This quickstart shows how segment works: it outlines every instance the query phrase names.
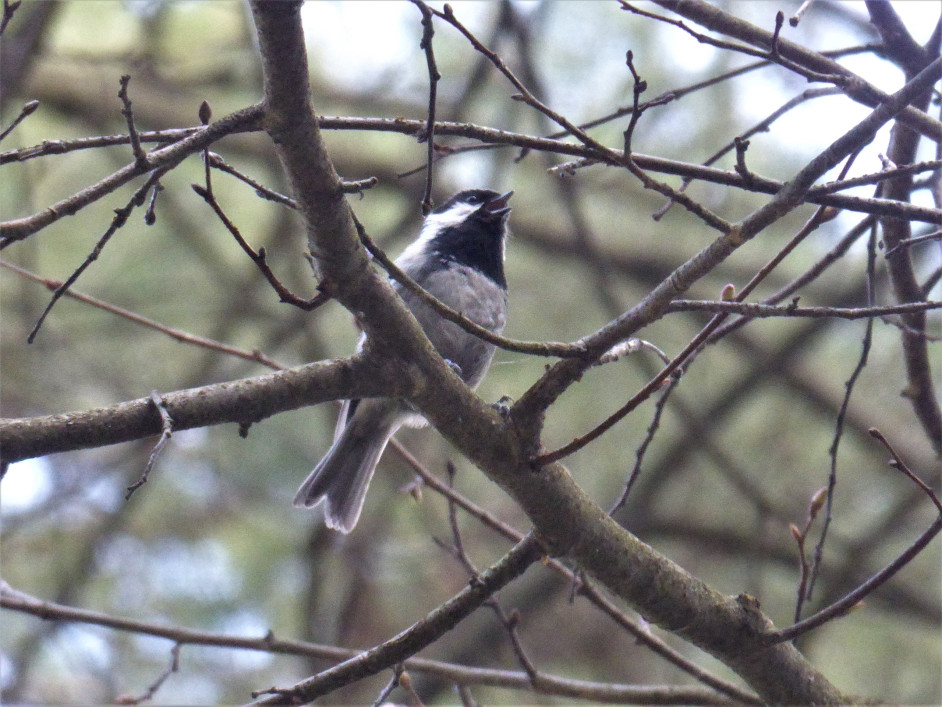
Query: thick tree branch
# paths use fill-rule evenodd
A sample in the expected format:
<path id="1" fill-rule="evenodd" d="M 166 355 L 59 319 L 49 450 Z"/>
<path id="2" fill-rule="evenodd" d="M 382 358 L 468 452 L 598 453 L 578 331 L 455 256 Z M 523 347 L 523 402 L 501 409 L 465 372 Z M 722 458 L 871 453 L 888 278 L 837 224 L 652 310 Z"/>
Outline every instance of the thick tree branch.
<path id="1" fill-rule="evenodd" d="M 911 402 L 918 419 L 937 454 L 942 454 L 942 414 L 933 378 L 928 342 L 925 336 L 926 317 L 924 312 L 915 312 L 902 316 L 901 340 L 908 384 L 903 393 Z M 887 252 L 886 263 L 894 293 L 899 303 L 919 302 L 925 299 L 924 291 L 917 275 L 911 252 L 907 249 L 898 249 L 900 244 L 912 237 L 911 223 L 905 220 L 883 217 L 881 223 Z M 897 122 L 892 129 L 886 156 L 895 164 L 909 164 L 915 160 L 921 135 L 902 122 Z M 909 79 L 914 74 L 921 76 L 931 67 L 942 62 L 937 44 L 932 54 L 922 51 L 920 62 L 908 46 L 901 50 L 908 58 L 902 59 Z M 910 200 L 913 187 L 913 175 L 900 174 L 882 183 L 882 194 L 899 201 Z M 932 92 L 931 84 L 913 98 L 913 104 L 922 109 L 927 108 Z M 895 13 L 876 10 L 875 21 L 878 17 L 884 34 L 890 33 L 891 17 L 895 17 Z M 868 4 L 873 15 L 877 3 Z"/>
<path id="2" fill-rule="evenodd" d="M 365 397 L 398 393 L 396 376 L 379 374 L 375 368 L 357 359 L 318 362 L 250 379 L 245 379 L 163 394 L 161 398 L 174 422 L 174 431 L 227 423 L 236 423 L 246 426 L 278 413 L 322 402 L 350 397 Z M 0 419 L 0 452 L 4 464 L 53 453 L 109 445 L 161 434 L 161 419 L 148 396 L 105 408 L 40 417 L 16 419 Z"/>

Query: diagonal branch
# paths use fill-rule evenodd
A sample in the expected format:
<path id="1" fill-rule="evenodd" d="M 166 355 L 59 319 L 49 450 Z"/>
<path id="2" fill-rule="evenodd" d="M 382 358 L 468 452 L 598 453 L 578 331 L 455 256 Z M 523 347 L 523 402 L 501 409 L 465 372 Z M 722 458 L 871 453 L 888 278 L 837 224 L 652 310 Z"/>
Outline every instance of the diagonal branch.
<path id="1" fill-rule="evenodd" d="M 656 4 L 666 8 L 711 30 L 739 40 L 753 46 L 768 49 L 773 45 L 773 33 L 745 21 L 703 0 L 655 0 Z M 775 43 L 778 55 L 815 72 L 843 76 L 850 80 L 843 86 L 846 94 L 853 100 L 870 107 L 875 107 L 887 101 L 889 96 L 833 59 L 788 40 L 779 37 Z M 900 110 L 900 119 L 915 130 L 937 141 L 942 140 L 942 124 L 914 106 L 906 106 Z"/>
<path id="2" fill-rule="evenodd" d="M 484 572 L 457 595 L 424 618 L 388 641 L 300 683 L 288 690 L 278 690 L 276 694 L 259 700 L 256 704 L 297 704 L 298 700 L 308 702 L 353 681 L 382 671 L 413 655 L 439 638 L 478 608 L 499 589 L 518 577 L 541 556 L 541 548 L 532 533 L 518 543 L 500 560 Z"/>
<path id="3" fill-rule="evenodd" d="M 24 239 L 66 216 L 73 215 L 83 208 L 109 194 L 135 178 L 157 169 L 170 170 L 190 155 L 199 152 L 226 135 L 255 130 L 262 115 L 261 105 L 254 105 L 236 112 L 165 147 L 147 153 L 145 161 L 132 163 L 94 184 L 69 197 L 58 202 L 31 216 L 0 223 L 0 248 L 4 248 L 14 242 Z"/>
<path id="4" fill-rule="evenodd" d="M 937 59 L 911 81 L 813 159 L 768 202 L 740 223 L 727 235 L 722 236 L 677 268 L 634 307 L 581 341 L 591 351 L 600 353 L 626 338 L 635 335 L 638 330 L 661 316 L 670 303 L 697 281 L 724 261 L 738 248 L 801 204 L 815 181 L 846 157 L 870 141 L 879 128 L 888 122 L 942 75 L 942 60 Z M 536 435 L 534 427 L 548 407 L 587 370 L 591 359 L 567 359 L 556 364 L 518 400 L 513 413 L 518 424 L 530 428 L 530 434 Z"/>

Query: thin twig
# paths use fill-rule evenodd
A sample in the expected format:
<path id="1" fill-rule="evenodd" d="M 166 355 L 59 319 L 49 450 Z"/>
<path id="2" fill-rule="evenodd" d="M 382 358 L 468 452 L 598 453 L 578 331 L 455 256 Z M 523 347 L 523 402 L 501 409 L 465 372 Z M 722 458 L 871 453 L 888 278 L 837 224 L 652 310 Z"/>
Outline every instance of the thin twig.
<path id="1" fill-rule="evenodd" d="M 808 11 L 815 0 L 805 0 L 795 13 L 789 18 L 789 23 L 791 27 L 797 27 L 804 14 Z"/>
<path id="2" fill-rule="evenodd" d="M 539 675 L 535 667 L 524 649 L 517 630 L 519 622 L 519 612 L 515 610 L 509 613 L 505 612 L 494 594 L 493 595 L 484 603 L 495 612 L 495 614 L 508 633 L 512 648 L 521 666 L 535 688 Z M 468 555 L 465 549 L 457 518 L 457 505 L 454 493 L 447 495 L 449 524 L 452 533 L 453 545 L 451 549 L 452 553 L 459 561 L 465 570 L 470 576 L 471 583 L 480 582 L 480 574 Z M 449 461 L 446 466 L 448 478 L 448 487 L 453 492 L 456 469 L 453 463 Z"/>
<path id="3" fill-rule="evenodd" d="M 802 607 L 806 597 L 808 582 L 810 578 L 810 565 L 805 554 L 805 543 L 809 531 L 815 519 L 826 501 L 828 488 L 822 486 L 812 497 L 809 503 L 808 511 L 804 527 L 800 529 L 792 523 L 789 527 L 792 535 L 798 545 L 799 571 L 799 582 L 796 595 L 796 605 L 793 622 L 799 622 L 801 615 Z"/>
<path id="4" fill-rule="evenodd" d="M 700 667 L 632 620 L 601 593 L 586 582 L 578 587 L 578 593 L 612 619 L 623 629 L 633 636 L 636 641 L 702 683 L 731 698 L 749 704 L 756 704 L 757 700 L 748 692 L 718 678 Z M 524 533 L 511 526 L 457 492 L 449 485 L 430 472 L 423 464 L 394 438 L 390 445 L 421 479 L 424 486 L 439 494 L 487 527 L 513 542 L 518 542 L 523 539 Z M 575 572 L 555 558 L 546 557 L 543 563 L 573 584 Z"/>
<path id="5" fill-rule="evenodd" d="M 126 74 L 121 76 L 118 96 L 121 100 L 123 105 L 121 113 L 125 118 L 127 123 L 129 139 L 137 168 L 145 169 L 149 167 L 147 156 L 143 150 L 140 139 L 135 124 L 131 101 L 128 95 L 128 87 L 131 76 Z"/>
<path id="6" fill-rule="evenodd" d="M 270 630 L 266 635 L 251 637 L 197 630 L 136 620 L 45 601 L 11 587 L 0 579 L 0 607 L 46 620 L 81 623 L 165 639 L 184 645 L 212 646 L 226 649 L 257 651 L 274 655 L 306 656 L 328 661 L 346 660 L 362 654 L 362 650 L 277 638 Z M 590 700 L 597 703 L 692 704 L 718 704 L 716 691 L 693 687 L 680 688 L 669 686 L 642 687 L 627 684 L 581 681 L 543 674 L 538 694 L 554 695 L 564 698 Z M 524 672 L 470 667 L 430 659 L 410 657 L 401 663 L 409 670 L 426 674 L 443 681 L 532 691 L 532 686 Z M 734 688 L 733 698 L 753 705 L 759 702 L 748 693 Z M 290 693 L 272 688 L 263 694 Z"/>
<path id="7" fill-rule="evenodd" d="M 917 485 L 930 499 L 942 516 L 942 502 L 932 489 L 924 482 L 906 465 L 901 456 L 893 447 L 881 432 L 876 428 L 870 428 L 868 431 L 870 435 L 882 443 L 893 458 L 889 461 L 889 466 L 898 470 Z"/>
<path id="8" fill-rule="evenodd" d="M 541 556 L 540 546 L 533 535 L 529 535 L 510 550 L 504 557 L 481 574 L 480 581 L 470 584 L 450 600 L 404 631 L 368 651 L 321 672 L 287 690 L 279 690 L 279 694 L 271 700 L 262 700 L 261 703 L 284 703 L 285 699 L 299 699 L 307 702 L 353 681 L 381 671 L 394 665 L 432 643 L 482 605 L 496 591 L 518 577 Z"/>
<path id="9" fill-rule="evenodd" d="M 779 306 L 760 303 L 715 301 L 711 300 L 675 300 L 668 307 L 668 312 L 697 311 L 737 314 L 747 318 L 765 318 L 772 317 L 795 318 L 832 318 L 849 320 L 878 318 L 893 315 L 911 314 L 942 309 L 942 301 L 919 302 L 895 305 L 848 308 L 826 306 L 812 307 L 801 307 L 794 304 Z"/>
<path id="10" fill-rule="evenodd" d="M 678 203 L 703 221 L 707 225 L 725 235 L 729 234 L 732 229 L 731 224 L 685 194 L 681 191 L 651 177 L 639 166 L 634 159 L 631 143 L 634 131 L 643 111 L 640 105 L 640 96 L 646 90 L 647 84 L 640 76 L 633 65 L 633 53 L 629 50 L 626 54 L 626 62 L 633 79 L 633 109 L 629 123 L 623 135 L 623 143 L 624 165 L 642 184 L 644 188 L 654 190 L 667 197 L 671 203 Z"/>
<path id="11" fill-rule="evenodd" d="M 171 675 L 179 671 L 179 657 L 182 644 L 176 643 L 171 649 L 171 659 L 168 666 L 151 685 L 147 687 L 144 693 L 136 697 L 128 695 L 119 696 L 115 699 L 115 703 L 119 705 L 137 705 L 150 700 L 154 697 L 160 688 Z"/>
<path id="12" fill-rule="evenodd" d="M 64 295 L 146 327 L 156 330 L 180 342 L 194 345 L 264 365 L 275 370 L 281 370 L 285 367 L 257 350 L 248 351 L 211 339 L 192 334 L 160 323 L 131 311 L 68 288 Z M 63 286 L 61 281 L 44 278 L 5 260 L 0 259 L 0 267 L 7 268 L 28 279 L 42 285 L 52 292 Z"/>
<path id="13" fill-rule="evenodd" d="M 646 431 L 645 436 L 635 453 L 635 463 L 627 479 L 623 490 L 619 498 L 607 513 L 612 516 L 625 505 L 631 490 L 640 475 L 642 464 L 647 450 L 660 426 L 661 417 L 666 407 L 667 400 L 679 382 L 679 378 L 669 380 L 668 384 L 664 386 L 663 391 L 657 401 L 652 419 Z"/>
<path id="14" fill-rule="evenodd" d="M 17 9 L 21 6 L 23 0 L 3 0 L 3 11 L 2 20 L 0 20 L 0 35 L 2 35 Z"/>
<path id="15" fill-rule="evenodd" d="M 398 685 L 400 676 L 404 669 L 401 663 L 393 666 L 393 675 L 377 696 L 376 700 L 372 703 L 372 707 L 380 707 L 386 703 L 391 693 Z"/>
<path id="16" fill-rule="evenodd" d="M 230 165 L 219 154 L 209 151 L 208 160 L 210 166 L 233 176 L 253 188 L 258 196 L 267 200 L 282 204 L 293 209 L 298 209 L 297 201 L 290 197 L 275 191 Z M 358 180 L 341 182 L 341 188 L 344 194 L 363 194 L 363 192 L 375 186 L 380 182 L 376 176 Z"/>
<path id="17" fill-rule="evenodd" d="M 786 102 L 763 119 L 716 151 L 700 164 L 706 167 L 712 165 L 731 151 L 737 148 L 737 140 L 745 140 L 754 135 L 761 132 L 768 132 L 775 121 L 799 105 L 809 100 L 824 96 L 840 94 L 840 89 L 834 87 L 807 89 Z M 654 221 L 659 221 L 668 211 L 674 202 L 669 201 L 652 215 Z M 696 180 L 691 177 L 685 177 L 678 191 L 684 192 Z M 748 185 L 753 185 L 755 181 L 752 174 L 748 181 Z"/>
<path id="18" fill-rule="evenodd" d="M 420 142 L 425 141 L 427 146 L 426 177 L 425 189 L 422 202 L 422 214 L 427 215 L 432 209 L 431 197 L 433 186 L 433 166 L 435 159 L 435 120 L 437 100 L 437 85 L 442 76 L 437 68 L 432 41 L 434 33 L 432 10 L 423 2 L 419 0 L 412 0 L 421 13 L 423 31 L 419 46 L 425 54 L 429 79 L 429 92 L 426 127 L 425 131 L 420 137 Z"/>
<path id="19" fill-rule="evenodd" d="M 63 295 L 78 279 L 81 275 L 99 256 L 105 246 L 111 238 L 126 222 L 135 207 L 143 205 L 147 193 L 168 169 L 162 168 L 153 171 L 147 180 L 132 196 L 125 206 L 115 210 L 115 215 L 109 227 L 83 262 L 54 292 L 51 299 L 37 321 L 27 338 L 27 343 L 32 343 L 46 318 L 55 304 Z"/>
<path id="20" fill-rule="evenodd" d="M 774 305 L 806 287 L 813 282 L 832 265 L 845 255 L 858 238 L 870 228 L 875 221 L 874 217 L 867 217 L 855 226 L 828 252 L 804 272 L 786 285 L 761 301 L 760 305 Z M 709 343 L 714 344 L 749 322 L 749 318 L 740 318 L 723 324 L 710 338 Z M 798 299 L 796 296 L 789 307 L 798 308 Z"/>
<path id="21" fill-rule="evenodd" d="M 835 429 L 832 443 L 828 451 L 830 460 L 825 513 L 820 535 L 814 549 L 812 566 L 806 592 L 806 599 L 810 600 L 821 567 L 825 543 L 833 516 L 834 496 L 837 480 L 837 463 L 839 446 L 843 435 L 844 424 L 854 387 L 867 364 L 872 343 L 873 319 L 867 318 L 861 345 L 861 351 L 854 369 L 845 384 L 844 395 L 835 422 Z M 868 241 L 866 279 L 867 303 L 872 306 L 875 298 L 876 228 L 873 227 Z"/>
<path id="22" fill-rule="evenodd" d="M 899 241 L 894 246 L 890 248 L 884 253 L 884 257 L 890 256 L 896 252 L 910 247 L 914 245 L 926 242 L 942 240 L 942 230 L 939 230 L 925 235 L 907 238 Z"/>
<path id="23" fill-rule="evenodd" d="M 30 216 L 0 223 L 0 249 L 26 238 L 67 215 L 73 214 L 143 173 L 132 163 L 95 184 Z M 261 106 L 255 105 L 226 117 L 205 128 L 194 128 L 153 134 L 155 140 L 166 141 L 172 133 L 175 143 L 147 154 L 151 165 L 174 167 L 187 156 L 225 135 L 257 129 L 261 119 Z M 464 123 L 437 122 L 436 134 L 460 136 L 497 145 L 510 145 L 594 160 L 607 165 L 624 166 L 623 154 L 610 151 L 604 154 L 583 145 L 520 134 Z M 854 211 L 935 224 L 942 218 L 942 211 L 902 201 L 856 197 L 845 194 L 816 195 L 813 186 L 805 197 L 805 201 Z M 642 169 L 742 188 L 742 179 L 737 173 L 646 155 L 634 154 L 631 159 Z M 334 117 L 321 117 L 319 123 L 322 130 L 365 130 L 417 135 L 425 129 L 424 121 L 401 119 Z M 751 192 L 775 194 L 786 186 L 781 182 L 761 177 L 753 181 Z M 20 153 L 0 155 L 0 164 L 7 155 L 15 161 Z M 92 145 L 104 139 L 94 138 L 88 146 Z M 127 145 L 127 136 L 119 136 Z M 50 155 L 59 150 L 51 149 Z"/>
<path id="24" fill-rule="evenodd" d="M 892 562 L 840 600 L 811 616 L 782 630 L 768 633 L 764 638 L 767 643 L 774 644 L 792 640 L 803 634 L 845 614 L 892 577 L 904 567 L 930 543 L 942 529 L 942 516 L 939 516 L 933 523 L 914 543 Z"/>
<path id="25" fill-rule="evenodd" d="M 554 451 L 540 455 L 533 461 L 541 466 L 557 461 L 583 448 L 606 432 L 646 400 L 665 383 L 668 378 L 688 365 L 727 317 L 728 313 L 721 311 L 715 315 L 691 341 L 687 344 L 683 350 L 625 404 L 593 429 Z M 827 217 L 827 210 L 819 207 L 811 218 L 792 241 L 755 274 L 734 299 L 734 303 L 741 303 L 806 235 L 818 227 Z M 848 163 L 844 169 L 850 168 Z"/>
<path id="26" fill-rule="evenodd" d="M 38 100 L 30 100 L 24 104 L 19 113 L 9 126 L 0 133 L 0 141 L 7 137 L 23 120 L 34 112 L 39 107 L 40 103 Z"/>
<path id="27" fill-rule="evenodd" d="M 150 395 L 151 400 L 161 419 L 161 435 L 153 448 L 140 478 L 126 489 L 125 500 L 129 500 L 135 491 L 146 483 L 160 453 L 172 435 L 174 422 L 163 400 L 155 389 Z"/>
<path id="28" fill-rule="evenodd" d="M 292 293 L 275 275 L 267 263 L 267 255 L 263 246 L 257 252 L 250 246 L 234 223 L 227 216 L 211 192 L 199 185 L 193 183 L 191 187 L 211 208 L 243 250 L 255 264 L 278 295 L 281 302 L 289 304 L 305 311 L 311 311 L 330 301 L 330 296 L 324 292 L 320 292 L 310 299 L 306 299 Z"/>

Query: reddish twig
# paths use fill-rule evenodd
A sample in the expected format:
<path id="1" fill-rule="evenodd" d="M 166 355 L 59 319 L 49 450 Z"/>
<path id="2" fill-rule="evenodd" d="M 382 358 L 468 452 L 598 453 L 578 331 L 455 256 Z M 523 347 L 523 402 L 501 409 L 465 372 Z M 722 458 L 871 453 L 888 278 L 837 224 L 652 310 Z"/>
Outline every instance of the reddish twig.
<path id="1" fill-rule="evenodd" d="M 770 644 L 792 640 L 805 633 L 845 614 L 897 573 L 924 549 L 942 530 L 942 504 L 936 494 L 914 474 L 908 468 L 879 430 L 872 428 L 869 433 L 884 445 L 893 457 L 889 465 L 903 473 L 928 495 L 940 513 L 929 528 L 921 534 L 914 543 L 889 564 L 840 600 L 804 620 L 782 630 L 768 633 L 764 639 Z"/>
<path id="2" fill-rule="evenodd" d="M 165 681 L 174 673 L 178 672 L 179 668 L 179 657 L 182 644 L 176 643 L 171 649 L 171 659 L 169 665 L 158 677 L 141 695 L 136 697 L 128 695 L 122 695 L 115 698 L 115 703 L 119 705 L 139 705 L 144 702 L 151 700 L 156 694 Z"/>
<path id="3" fill-rule="evenodd" d="M 798 546 L 799 570 L 799 582 L 797 591 L 796 604 L 793 622 L 800 621 L 802 607 L 806 597 L 806 592 L 810 575 L 810 568 L 805 551 L 805 542 L 809 531 L 814 521 L 827 499 L 828 487 L 822 487 L 813 495 L 809 504 L 807 516 L 804 527 L 800 529 L 795 524 L 789 524 L 790 531 Z"/>
<path id="4" fill-rule="evenodd" d="M 892 446 L 881 432 L 876 428 L 870 428 L 868 431 L 870 435 L 879 441 L 885 447 L 892 457 L 889 463 L 890 467 L 897 469 L 918 486 L 926 494 L 942 515 L 942 503 L 934 491 L 909 469 L 898 452 Z"/>
<path id="5" fill-rule="evenodd" d="M 133 322 L 160 332 L 180 342 L 194 345 L 264 365 L 275 370 L 282 370 L 283 366 L 257 350 L 247 351 L 207 338 L 195 335 L 160 323 L 131 311 L 85 294 L 69 289 L 64 292 L 64 296 L 74 299 Z M 44 278 L 0 258 L 0 267 L 7 268 L 28 279 L 42 285 L 52 292 L 63 286 L 61 281 Z"/>
<path id="6" fill-rule="evenodd" d="M 330 300 L 330 296 L 322 292 L 309 299 L 302 298 L 292 293 L 275 275 L 267 263 L 267 255 L 263 246 L 257 252 L 250 246 L 234 223 L 229 219 L 211 192 L 200 185 L 192 184 L 191 187 L 211 208 L 243 250 L 257 266 L 262 274 L 278 295 L 281 302 L 289 304 L 305 311 L 312 311 Z"/>

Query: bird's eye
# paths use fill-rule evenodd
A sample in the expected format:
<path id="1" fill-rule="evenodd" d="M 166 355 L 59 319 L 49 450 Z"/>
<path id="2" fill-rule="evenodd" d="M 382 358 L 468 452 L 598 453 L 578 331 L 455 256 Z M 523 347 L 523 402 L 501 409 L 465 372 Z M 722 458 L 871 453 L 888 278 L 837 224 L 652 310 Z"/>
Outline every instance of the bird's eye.
<path id="1" fill-rule="evenodd" d="M 475 204 L 480 203 L 481 199 L 476 195 L 469 195 L 466 201 L 470 204 Z"/>

